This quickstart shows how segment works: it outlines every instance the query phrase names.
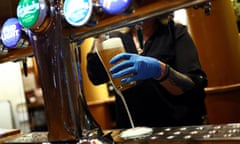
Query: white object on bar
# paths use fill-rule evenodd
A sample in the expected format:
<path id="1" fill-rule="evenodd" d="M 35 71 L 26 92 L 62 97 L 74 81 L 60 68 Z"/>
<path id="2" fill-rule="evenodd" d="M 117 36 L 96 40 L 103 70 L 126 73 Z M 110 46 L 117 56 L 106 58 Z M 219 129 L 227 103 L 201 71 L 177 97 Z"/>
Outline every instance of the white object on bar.
<path id="1" fill-rule="evenodd" d="M 125 130 L 120 133 L 120 137 L 123 139 L 129 139 L 140 138 L 148 136 L 152 134 L 153 130 L 152 128 L 146 127 L 135 127 L 133 128 L 132 128 Z"/>

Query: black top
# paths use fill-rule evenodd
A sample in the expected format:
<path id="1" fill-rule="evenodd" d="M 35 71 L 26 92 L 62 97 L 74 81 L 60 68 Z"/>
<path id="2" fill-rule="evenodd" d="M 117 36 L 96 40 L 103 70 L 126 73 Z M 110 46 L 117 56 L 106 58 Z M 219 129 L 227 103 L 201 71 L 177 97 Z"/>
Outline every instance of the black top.
<path id="1" fill-rule="evenodd" d="M 195 86 L 190 90 L 179 96 L 174 96 L 169 93 L 160 85 L 159 81 L 153 79 L 149 79 L 141 81 L 138 81 L 136 86 L 123 92 L 125 98 L 134 122 L 135 126 L 148 126 L 153 127 L 172 126 L 193 125 L 202 124 L 202 119 L 206 114 L 204 100 L 205 96 L 204 89 L 207 83 L 207 78 L 200 65 L 196 48 L 185 26 L 181 25 L 175 25 L 173 30 L 169 30 L 169 25 L 164 25 L 159 22 L 159 28 L 147 42 L 145 42 L 143 55 L 154 57 L 169 65 L 174 69 L 182 73 L 187 75 L 195 82 Z M 87 57 L 88 62 L 87 67 L 89 78 L 96 85 L 109 81 L 106 72 L 97 55 L 95 54 L 89 53 Z M 130 123 L 120 98 L 116 94 L 117 108 L 117 124 L 119 128 L 125 128 L 130 127 Z M 118 36 L 122 38 L 126 51 L 136 53 L 131 34 L 119 34 Z"/>

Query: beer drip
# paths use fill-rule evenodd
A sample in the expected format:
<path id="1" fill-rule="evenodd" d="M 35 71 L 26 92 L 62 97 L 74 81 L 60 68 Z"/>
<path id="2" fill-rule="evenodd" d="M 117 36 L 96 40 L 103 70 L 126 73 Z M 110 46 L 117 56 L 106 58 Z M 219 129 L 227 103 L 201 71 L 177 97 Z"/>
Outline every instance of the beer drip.
<path id="1" fill-rule="evenodd" d="M 128 116 L 131 127 L 131 128 L 125 130 L 120 133 L 120 137 L 124 139 L 130 139 L 141 138 L 139 137 L 143 138 L 143 137 L 151 135 L 153 131 L 153 129 L 148 127 L 142 126 L 135 127 L 131 114 L 130 110 L 129 109 L 125 99 L 123 95 L 121 90 L 119 90 L 113 83 L 113 86 L 116 92 L 120 97 Z"/>
<path id="2" fill-rule="evenodd" d="M 123 103 L 124 107 L 125 108 L 128 115 L 129 120 L 132 128 L 135 128 L 135 126 L 130 112 L 128 106 L 124 97 L 121 91 L 118 89 L 113 85 L 114 88 L 116 92 L 120 97 Z"/>

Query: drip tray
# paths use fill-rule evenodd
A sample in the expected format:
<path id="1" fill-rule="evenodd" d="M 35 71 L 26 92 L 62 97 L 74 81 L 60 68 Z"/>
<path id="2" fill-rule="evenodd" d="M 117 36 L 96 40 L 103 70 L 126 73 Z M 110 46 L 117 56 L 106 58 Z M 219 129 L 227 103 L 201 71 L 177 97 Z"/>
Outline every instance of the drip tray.
<path id="1" fill-rule="evenodd" d="M 214 125 L 204 125 L 196 126 L 176 127 L 172 127 L 154 128 L 152 135 L 146 137 L 134 139 L 122 139 L 118 136 L 116 134 L 116 139 L 121 142 L 137 141 L 140 142 L 170 142 L 207 142 L 212 141 L 210 142 L 215 142 L 226 141 L 224 142 L 231 141 L 238 141 L 239 144 L 240 142 L 240 123 L 232 123 L 234 124 Z"/>
<path id="2" fill-rule="evenodd" d="M 212 125 L 187 126 L 177 127 L 169 127 L 153 128 L 153 131 L 151 135 L 146 136 L 138 138 L 126 139 L 121 139 L 120 136 L 120 132 L 124 130 L 109 130 L 104 132 L 109 133 L 111 133 L 113 138 L 116 143 L 150 143 L 165 144 L 169 143 L 178 144 L 187 144 L 196 143 L 207 144 L 211 143 L 212 144 L 216 144 L 220 143 L 227 144 L 225 143 L 236 144 L 234 143 L 240 144 L 240 123 L 230 123 L 232 124 Z M 47 144 L 45 143 L 50 143 L 52 142 L 48 142 L 48 133 L 46 132 L 33 132 L 31 133 L 22 135 L 9 140 L 4 142 L 5 143 L 42 143 Z M 75 142 L 68 142 L 67 143 L 74 143 L 76 144 L 76 140 Z M 63 142 L 65 143 L 67 142 L 66 141 Z"/>

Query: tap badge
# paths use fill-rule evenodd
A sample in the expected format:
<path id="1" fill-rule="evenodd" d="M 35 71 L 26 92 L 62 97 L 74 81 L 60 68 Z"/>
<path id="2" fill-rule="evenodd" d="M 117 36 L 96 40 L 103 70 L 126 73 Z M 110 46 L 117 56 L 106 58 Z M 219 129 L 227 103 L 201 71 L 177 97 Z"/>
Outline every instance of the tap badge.
<path id="1" fill-rule="evenodd" d="M 99 0 L 99 3 L 100 5 L 106 13 L 111 14 L 118 14 L 123 12 L 127 9 L 131 2 L 131 0 Z"/>
<path id="2" fill-rule="evenodd" d="M 63 9 L 65 18 L 68 23 L 74 26 L 81 26 L 87 23 L 90 18 L 92 14 L 92 6 L 93 8 L 92 0 L 65 0 Z"/>
<path id="3" fill-rule="evenodd" d="M 11 48 L 15 47 L 18 43 L 21 37 L 21 32 L 22 32 L 21 30 L 22 28 L 17 18 L 10 18 L 6 20 L 3 25 L 1 33 L 1 38 L 3 43 L 6 47 Z"/>
<path id="4" fill-rule="evenodd" d="M 20 0 L 17 7 L 17 16 L 21 25 L 26 28 L 35 28 L 40 26 L 43 22 L 45 18 L 47 11 L 47 6 L 45 0 Z"/>

